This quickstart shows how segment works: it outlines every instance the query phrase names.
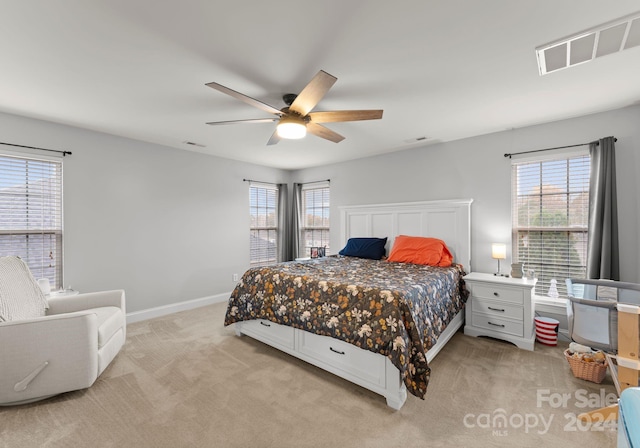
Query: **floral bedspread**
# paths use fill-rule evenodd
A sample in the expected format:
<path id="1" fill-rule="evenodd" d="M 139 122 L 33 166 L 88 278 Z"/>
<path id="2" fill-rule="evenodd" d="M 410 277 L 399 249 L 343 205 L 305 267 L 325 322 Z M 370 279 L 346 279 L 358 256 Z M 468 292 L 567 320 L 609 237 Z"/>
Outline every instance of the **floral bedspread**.
<path id="1" fill-rule="evenodd" d="M 424 399 L 430 375 L 430 369 L 426 360 L 426 351 L 433 346 L 446 326 L 463 306 L 468 296 L 462 277 L 465 273 L 460 265 L 445 268 L 338 256 L 331 256 L 299 262 L 288 262 L 270 266 L 249 269 L 243 276 L 230 297 L 224 324 L 229 325 L 242 320 L 263 319 L 342 340 L 367 350 L 387 356 L 398 369 L 409 392 Z"/>

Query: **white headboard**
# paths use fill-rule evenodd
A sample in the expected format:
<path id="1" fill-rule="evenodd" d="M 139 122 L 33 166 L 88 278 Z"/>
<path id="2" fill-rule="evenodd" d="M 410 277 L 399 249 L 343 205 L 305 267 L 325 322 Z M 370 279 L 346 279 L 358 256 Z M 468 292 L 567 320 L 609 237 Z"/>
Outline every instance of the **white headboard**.
<path id="1" fill-rule="evenodd" d="M 470 210 L 473 199 L 461 199 L 384 204 L 376 204 L 339 207 L 341 214 L 341 239 L 343 247 L 348 239 L 354 237 L 387 237 L 387 255 L 390 250 L 397 235 L 425 236 L 443 239 L 454 256 L 454 262 L 462 264 L 467 272 L 471 272 Z"/>

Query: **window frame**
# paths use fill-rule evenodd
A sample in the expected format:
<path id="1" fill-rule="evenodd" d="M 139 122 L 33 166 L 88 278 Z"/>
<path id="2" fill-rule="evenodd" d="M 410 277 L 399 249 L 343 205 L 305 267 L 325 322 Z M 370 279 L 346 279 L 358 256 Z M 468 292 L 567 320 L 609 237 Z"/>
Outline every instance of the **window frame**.
<path id="1" fill-rule="evenodd" d="M 572 264 L 570 260 L 571 256 L 571 247 L 575 248 L 574 243 L 567 243 L 567 264 L 560 264 L 555 273 L 555 277 L 546 278 L 547 276 L 534 267 L 535 275 L 538 280 L 534 292 L 537 297 L 543 297 L 550 300 L 566 301 L 567 296 L 565 278 L 586 278 L 586 250 L 588 235 L 588 205 L 590 170 L 590 157 L 588 148 L 559 151 L 549 154 L 521 157 L 512 159 L 511 176 L 511 206 L 512 218 L 511 222 L 512 242 L 512 260 L 525 263 L 525 274 L 529 269 L 530 260 L 523 259 L 519 251 L 520 233 L 535 232 L 540 233 L 539 241 L 544 241 L 542 233 L 567 233 L 567 241 L 572 241 L 572 234 L 581 234 L 582 241 L 578 241 L 579 247 L 576 251 L 581 260 L 581 265 Z M 586 190 L 572 190 L 569 170 L 565 182 L 566 188 L 553 194 L 557 196 L 563 195 L 567 198 L 566 202 L 567 218 L 571 219 L 572 211 L 576 214 L 580 213 L 579 207 L 572 208 L 570 199 L 572 195 L 582 195 L 582 201 L 586 201 L 586 209 L 582 209 L 584 221 L 582 225 L 572 225 L 568 222 L 563 226 L 522 226 L 517 223 L 518 216 L 518 204 L 517 167 L 526 164 L 540 164 L 540 169 L 546 162 L 575 160 L 582 159 L 582 163 L 587 166 L 587 176 L 580 176 L 583 186 L 586 181 Z M 548 296 L 550 284 L 552 278 L 556 278 L 556 287 L 560 296 L 553 298 Z M 541 205 L 544 197 L 550 195 L 543 191 L 543 177 L 540 173 L 539 191 L 538 196 Z M 548 266 L 552 263 L 546 263 L 541 259 L 534 265 Z M 567 273 L 565 277 L 558 278 L 563 270 Z M 544 269 L 545 273 L 554 269 Z"/>
<path id="2" fill-rule="evenodd" d="M 330 181 L 319 181 L 321 182 L 303 183 L 301 186 L 301 209 L 299 236 L 299 253 L 303 257 L 311 257 L 311 247 L 324 247 L 326 256 L 330 250 Z M 320 209 L 323 223 L 320 225 L 308 225 L 307 202 L 307 197 L 306 193 L 312 191 L 323 190 L 321 203 L 320 207 L 315 206 L 311 208 L 316 210 Z M 316 232 L 320 232 L 321 236 L 319 245 L 308 245 L 305 236 L 307 231 Z M 324 195 L 326 191 L 327 199 L 326 205 Z M 321 235 L 326 231 L 326 237 Z"/>
<path id="3" fill-rule="evenodd" d="M 64 284 L 64 222 L 63 191 L 63 157 L 50 157 L 0 149 L 0 238 L 5 239 L 4 243 L 0 240 L 0 256 L 17 255 L 23 259 L 36 279 L 45 278 L 49 280 L 52 290 L 62 289 Z M 46 183 L 42 182 L 40 188 L 33 191 L 31 185 L 38 185 L 39 175 L 51 171 L 53 175 L 44 178 Z M 24 184 L 11 184 L 12 178 L 21 176 L 24 171 Z M 16 221 L 15 216 L 22 217 L 24 225 L 20 227 L 12 226 Z M 24 204 L 20 204 L 21 194 L 14 191 L 24 187 Z M 17 167 L 24 163 L 24 170 L 14 171 L 15 168 L 10 168 L 12 163 Z M 28 238 L 39 237 L 43 240 L 30 243 Z M 15 237 L 24 237 L 24 242 L 20 243 Z M 2 187 L 4 175 L 7 182 L 6 187 Z M 17 208 L 12 206 L 11 202 L 18 202 Z M 32 219 L 29 215 L 30 210 L 34 210 Z M 49 250 L 49 255 L 44 254 Z M 32 164 L 31 170 L 28 164 Z M 14 189 L 13 194 L 9 190 Z"/>
<path id="4" fill-rule="evenodd" d="M 280 204 L 279 203 L 279 188 L 277 184 L 258 182 L 251 181 L 249 185 L 249 248 L 249 263 L 250 267 L 255 267 L 271 265 L 278 261 L 278 250 L 281 243 L 278 238 L 279 229 L 278 216 Z M 274 243 L 274 257 L 269 257 L 269 247 L 263 250 L 267 252 L 265 256 L 259 257 L 253 257 L 257 253 L 263 253 L 260 248 L 256 248 L 253 244 L 254 240 L 259 237 L 253 233 L 255 232 L 259 233 L 266 232 L 268 236 L 266 240 L 268 244 Z M 268 196 L 266 204 L 252 204 L 252 189 L 257 189 L 273 193 L 274 207 L 269 207 Z M 262 214 L 258 213 L 254 216 L 264 217 L 264 225 L 254 225 L 252 221 L 253 211 L 266 210 L 273 209 L 273 225 L 266 225 L 269 220 L 268 213 Z M 273 234 L 273 241 L 269 238 Z"/>

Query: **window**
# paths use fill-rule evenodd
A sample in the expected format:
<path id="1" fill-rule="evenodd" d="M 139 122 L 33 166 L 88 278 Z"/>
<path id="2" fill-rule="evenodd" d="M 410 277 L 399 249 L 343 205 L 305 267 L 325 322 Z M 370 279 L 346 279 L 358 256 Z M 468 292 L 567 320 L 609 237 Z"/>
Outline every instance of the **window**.
<path id="1" fill-rule="evenodd" d="M 59 289 L 63 285 L 62 268 L 62 165 L 60 161 L 43 160 L 7 155 L 0 155 L 0 256 L 17 255 L 26 262 L 35 278 L 48 278 L 53 289 Z"/>
<path id="2" fill-rule="evenodd" d="M 251 183 L 249 191 L 250 213 L 250 267 L 269 265 L 277 261 L 278 247 L 278 241 L 277 236 L 278 224 L 277 220 L 278 212 L 278 189 L 277 185 L 271 184 L 265 184 Z"/>
<path id="3" fill-rule="evenodd" d="M 560 158 L 514 163 L 512 169 L 512 199 L 513 259 L 525 263 L 525 270 L 533 269 L 538 280 L 535 291 L 536 295 L 547 296 L 554 278 L 560 297 L 567 297 L 565 279 L 570 278 L 584 278 L 586 274 L 586 264 L 588 221 L 590 159 L 588 155 L 581 154 Z"/>
<path id="4" fill-rule="evenodd" d="M 300 256 L 305 257 L 310 257 L 311 253 L 311 247 L 325 247 L 326 253 L 329 254 L 330 212 L 330 190 L 328 182 L 318 182 L 320 183 L 304 184 L 302 187 L 302 214 L 300 234 Z"/>

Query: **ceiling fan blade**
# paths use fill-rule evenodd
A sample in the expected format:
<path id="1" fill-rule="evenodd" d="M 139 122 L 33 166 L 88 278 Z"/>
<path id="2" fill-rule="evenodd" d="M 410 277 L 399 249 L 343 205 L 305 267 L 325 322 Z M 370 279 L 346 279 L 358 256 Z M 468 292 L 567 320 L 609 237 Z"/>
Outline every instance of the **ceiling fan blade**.
<path id="1" fill-rule="evenodd" d="M 273 122 L 278 121 L 278 118 L 262 118 L 260 119 L 254 119 L 236 120 L 226 121 L 212 122 L 208 122 L 205 124 L 212 125 L 225 125 L 230 124 L 253 123 L 269 123 Z"/>
<path id="2" fill-rule="evenodd" d="M 315 76 L 304 88 L 298 95 L 289 108 L 295 112 L 303 116 L 307 115 L 318 103 L 337 80 L 337 78 L 321 70 Z"/>
<path id="3" fill-rule="evenodd" d="M 313 122 L 317 123 L 340 122 L 366 120 L 381 119 L 383 114 L 383 110 L 345 110 L 341 111 L 329 111 L 313 112 L 309 114 L 309 116 Z"/>
<path id="4" fill-rule="evenodd" d="M 267 143 L 267 145 L 274 145 L 278 143 L 282 139 L 278 136 L 277 132 L 277 128 L 272 135 Z"/>
<path id="5" fill-rule="evenodd" d="M 260 101 L 238 92 L 214 82 L 210 82 L 205 85 L 240 100 L 250 105 L 258 108 L 265 111 L 273 114 L 282 115 L 282 112 L 278 109 Z"/>
<path id="6" fill-rule="evenodd" d="M 319 137 L 329 140 L 335 143 L 339 143 L 340 141 L 344 140 L 345 137 L 337 133 L 322 125 L 311 122 L 309 122 L 306 127 L 308 132 Z"/>

